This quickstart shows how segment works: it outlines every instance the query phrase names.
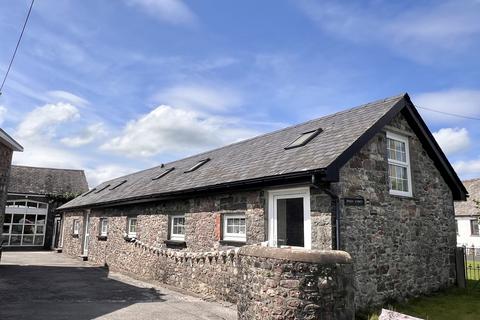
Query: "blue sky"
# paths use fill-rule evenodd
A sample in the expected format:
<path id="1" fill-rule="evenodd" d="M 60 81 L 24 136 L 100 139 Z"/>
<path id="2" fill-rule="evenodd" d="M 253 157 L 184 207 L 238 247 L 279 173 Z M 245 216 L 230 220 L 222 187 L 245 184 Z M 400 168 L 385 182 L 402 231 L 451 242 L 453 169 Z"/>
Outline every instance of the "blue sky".
<path id="1" fill-rule="evenodd" d="M 480 1 L 287 1 L 271 0 L 215 1 L 147 0 L 89 1 L 44 0 L 36 2 L 16 59 L 0 100 L 0 125 L 25 146 L 25 152 L 15 154 L 14 164 L 85 169 L 91 185 L 110 178 L 155 165 L 374 100 L 407 91 L 418 106 L 480 118 Z M 419 110 L 462 178 L 480 177 L 479 122 Z M 0 49 L 0 73 L 4 74 L 29 4 L 27 0 L 0 1 L 0 31 L 2 38 Z"/>

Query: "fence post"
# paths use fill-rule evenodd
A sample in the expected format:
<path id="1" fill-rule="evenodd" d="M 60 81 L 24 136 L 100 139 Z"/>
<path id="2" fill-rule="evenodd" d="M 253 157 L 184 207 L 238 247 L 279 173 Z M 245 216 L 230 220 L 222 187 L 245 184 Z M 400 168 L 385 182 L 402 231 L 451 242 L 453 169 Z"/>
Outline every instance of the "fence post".
<path id="1" fill-rule="evenodd" d="M 456 269 L 456 276 L 457 286 L 461 288 L 466 288 L 466 273 L 465 268 L 466 264 L 465 257 L 465 248 L 463 247 L 458 247 L 455 249 Z"/>

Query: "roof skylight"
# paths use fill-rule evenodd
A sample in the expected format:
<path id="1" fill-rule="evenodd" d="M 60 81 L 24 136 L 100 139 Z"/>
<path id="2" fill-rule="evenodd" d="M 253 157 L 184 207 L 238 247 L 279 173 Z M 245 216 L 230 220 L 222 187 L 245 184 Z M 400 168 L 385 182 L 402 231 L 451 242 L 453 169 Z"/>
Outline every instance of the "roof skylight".
<path id="1" fill-rule="evenodd" d="M 324 130 L 321 129 L 318 129 L 309 131 L 303 133 L 287 146 L 286 145 L 285 149 L 290 149 L 306 145 L 306 144 L 314 138 Z"/>
<path id="2" fill-rule="evenodd" d="M 206 159 L 201 160 L 192 167 L 189 169 L 183 172 L 186 173 L 191 172 L 196 170 L 203 165 L 209 161 L 210 161 L 210 158 L 206 158 Z"/>
<path id="3" fill-rule="evenodd" d="M 113 190 L 117 188 L 127 182 L 127 180 L 123 180 L 119 182 L 115 185 L 113 186 L 108 190 Z"/>
<path id="4" fill-rule="evenodd" d="M 156 180 L 161 178 L 169 173 L 175 169 L 174 167 L 167 169 L 155 177 L 151 179 L 153 180 Z"/>
<path id="5" fill-rule="evenodd" d="M 104 190 L 108 188 L 110 185 L 111 184 L 108 184 L 104 186 L 96 191 L 95 192 L 95 193 L 99 193 Z"/>
<path id="6" fill-rule="evenodd" d="M 97 189 L 95 188 L 92 189 L 83 194 L 82 197 L 83 197 L 95 191 Z"/>

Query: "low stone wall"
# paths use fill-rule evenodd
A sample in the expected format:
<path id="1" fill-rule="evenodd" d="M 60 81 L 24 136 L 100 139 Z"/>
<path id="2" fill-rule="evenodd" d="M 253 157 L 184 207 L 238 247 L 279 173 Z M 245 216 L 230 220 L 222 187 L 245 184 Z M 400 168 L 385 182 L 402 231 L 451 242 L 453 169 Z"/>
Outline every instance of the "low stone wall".
<path id="1" fill-rule="evenodd" d="M 350 255 L 342 251 L 297 250 L 252 246 L 247 246 L 240 249 L 239 255 L 241 262 L 239 270 L 240 278 L 240 292 L 238 304 L 239 319 L 354 319 L 354 286 L 353 269 Z"/>

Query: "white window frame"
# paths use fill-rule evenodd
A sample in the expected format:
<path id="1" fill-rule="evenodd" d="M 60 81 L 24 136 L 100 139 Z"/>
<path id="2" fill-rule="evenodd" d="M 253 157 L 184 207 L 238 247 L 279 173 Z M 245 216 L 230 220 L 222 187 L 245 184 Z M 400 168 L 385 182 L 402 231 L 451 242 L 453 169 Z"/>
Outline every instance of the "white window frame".
<path id="1" fill-rule="evenodd" d="M 170 218 L 170 240 L 179 241 L 185 241 L 185 234 L 175 234 L 173 233 L 174 225 L 174 219 L 177 218 L 183 218 L 185 222 L 185 215 L 171 215 Z M 184 225 L 184 231 L 185 229 L 185 223 Z"/>
<path id="2" fill-rule="evenodd" d="M 108 233 L 108 219 L 106 218 L 101 218 L 100 221 L 100 236 L 104 236 L 106 237 Z M 104 229 L 104 225 L 105 223 L 105 227 Z"/>
<path id="3" fill-rule="evenodd" d="M 136 238 L 137 236 L 138 221 L 137 217 L 129 217 L 127 223 L 127 231 L 128 237 L 132 238 Z M 131 231 L 132 221 L 135 220 L 135 232 Z"/>
<path id="4" fill-rule="evenodd" d="M 73 231 L 73 235 L 79 235 L 80 223 L 79 219 L 74 219 L 73 222 L 73 227 L 72 225 Z"/>
<path id="5" fill-rule="evenodd" d="M 223 235 L 222 239 L 228 241 L 246 242 L 246 216 L 243 212 L 243 214 L 238 213 L 232 214 L 234 213 L 227 213 L 223 214 Z M 227 230 L 227 220 L 230 219 L 244 219 L 245 221 L 245 232 L 244 234 L 238 233 L 228 233 Z"/>
<path id="6" fill-rule="evenodd" d="M 268 230 L 268 244 L 272 247 L 277 247 L 277 209 L 277 200 L 282 199 L 299 198 L 303 198 L 304 216 L 304 247 L 292 247 L 297 248 L 311 249 L 311 233 L 312 229 L 311 224 L 310 199 L 310 187 L 301 187 L 297 188 L 274 190 L 268 191 L 268 215 L 269 219 Z"/>
<path id="7" fill-rule="evenodd" d="M 386 132 L 387 142 L 387 150 L 388 148 L 388 139 L 390 139 L 405 143 L 406 162 L 399 161 L 394 159 L 388 159 L 388 149 L 387 152 L 387 159 L 388 165 L 387 169 L 388 175 L 388 182 L 389 192 L 391 195 L 395 195 L 409 197 L 413 197 L 412 187 L 411 166 L 409 150 L 409 141 L 408 136 L 402 135 L 389 131 Z M 391 183 L 390 182 L 390 170 L 389 166 L 390 164 L 406 168 L 407 172 L 407 181 L 408 191 L 394 190 L 390 188 Z"/>

